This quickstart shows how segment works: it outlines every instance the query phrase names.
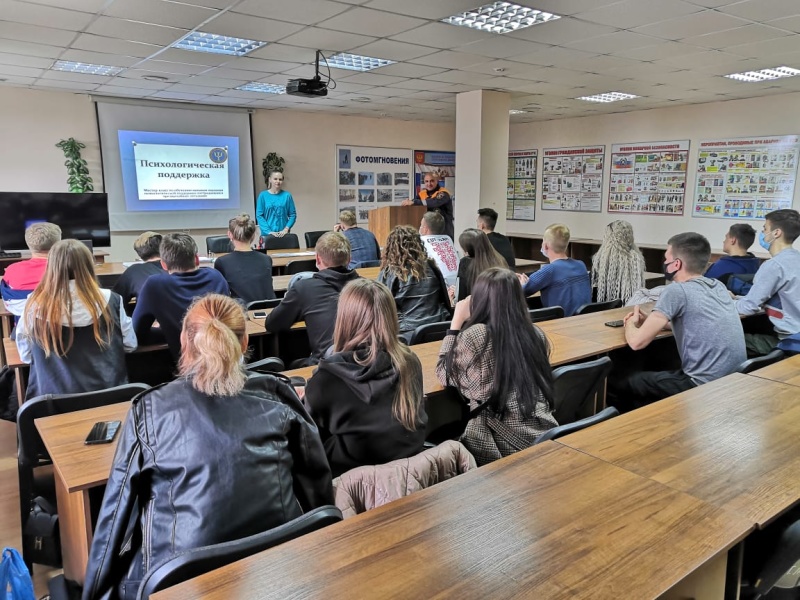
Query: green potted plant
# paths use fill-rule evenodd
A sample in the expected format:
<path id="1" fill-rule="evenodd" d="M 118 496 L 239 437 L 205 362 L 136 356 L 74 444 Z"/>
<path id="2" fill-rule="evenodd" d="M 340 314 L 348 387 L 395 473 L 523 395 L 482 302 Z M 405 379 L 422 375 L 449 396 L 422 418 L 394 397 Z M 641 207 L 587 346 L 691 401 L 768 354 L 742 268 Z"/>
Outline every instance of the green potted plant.
<path id="1" fill-rule="evenodd" d="M 263 177 L 266 184 L 269 188 L 269 174 L 274 171 L 280 171 L 282 174 L 284 170 L 285 159 L 276 153 L 270 151 L 262 161 L 262 167 Z"/>
<path id="2" fill-rule="evenodd" d="M 67 160 L 65 163 L 68 173 L 68 178 L 67 182 L 71 193 L 82 193 L 94 191 L 93 180 L 89 175 L 89 171 L 87 161 L 81 158 L 81 150 L 85 148 L 84 144 L 71 137 L 65 140 L 62 139 L 56 146 L 62 149 Z"/>

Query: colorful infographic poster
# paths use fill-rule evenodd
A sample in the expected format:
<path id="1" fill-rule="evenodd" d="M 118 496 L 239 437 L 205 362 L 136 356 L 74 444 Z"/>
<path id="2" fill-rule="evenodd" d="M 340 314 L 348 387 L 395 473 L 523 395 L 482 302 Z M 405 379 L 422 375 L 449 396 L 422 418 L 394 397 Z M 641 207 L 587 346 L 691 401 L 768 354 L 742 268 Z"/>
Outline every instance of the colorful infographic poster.
<path id="1" fill-rule="evenodd" d="M 697 163 L 697 174 L 693 216 L 700 217 L 742 219 L 760 219 L 773 210 L 792 207 L 800 148 L 800 135 L 743 138 L 705 141 L 700 142 Z"/>
<path id="2" fill-rule="evenodd" d="M 338 144 L 336 148 L 337 194 L 337 205 L 336 220 L 341 210 L 354 210 L 358 223 L 367 223 L 370 210 L 383 206 L 398 205 L 403 201 L 414 196 L 412 184 L 413 168 L 413 154 L 411 149 L 400 149 L 344 146 Z"/>
<path id="3" fill-rule="evenodd" d="M 507 188 L 507 210 L 506 219 L 535 221 L 536 195 L 536 178 L 538 150 L 534 149 L 518 150 L 509 152 L 508 159 Z"/>
<path id="4" fill-rule="evenodd" d="M 542 210 L 554 210 L 588 212 L 601 212 L 602 206 L 603 173 L 605 145 L 564 148 L 545 148 L 543 152 L 542 195 Z"/>
<path id="5" fill-rule="evenodd" d="M 657 142 L 612 145 L 611 166 L 608 200 L 608 212 L 631 213 L 641 213 L 659 215 L 684 215 L 688 155 L 690 141 L 681 141 Z"/>

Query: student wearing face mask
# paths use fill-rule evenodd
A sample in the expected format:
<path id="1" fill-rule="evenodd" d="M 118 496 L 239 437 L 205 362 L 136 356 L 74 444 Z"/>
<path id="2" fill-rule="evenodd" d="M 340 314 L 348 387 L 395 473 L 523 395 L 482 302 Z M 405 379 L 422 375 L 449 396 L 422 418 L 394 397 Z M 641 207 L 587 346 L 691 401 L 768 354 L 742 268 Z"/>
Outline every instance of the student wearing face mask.
<path id="1" fill-rule="evenodd" d="M 560 306 L 564 309 L 565 316 L 573 316 L 578 308 L 592 301 L 592 291 L 588 272 L 584 262 L 568 257 L 567 251 L 571 233 L 565 224 L 554 224 L 547 227 L 544 233 L 542 244 L 542 254 L 549 260 L 550 264 L 542 266 L 539 270 L 529 275 L 519 274 L 518 277 L 523 287 L 523 292 L 527 297 L 540 291 L 543 307 Z"/>
<path id="2" fill-rule="evenodd" d="M 759 235 L 759 244 L 769 252 L 772 258 L 764 263 L 755 275 L 752 286 L 746 296 L 737 299 L 736 307 L 740 315 L 752 315 L 763 308 L 773 324 L 774 334 L 746 334 L 746 339 L 748 355 L 758 356 L 769 353 L 776 346 L 789 351 L 800 351 L 800 252 L 791 246 L 800 234 L 800 213 L 792 209 L 780 209 L 767 214 L 763 228 Z"/>

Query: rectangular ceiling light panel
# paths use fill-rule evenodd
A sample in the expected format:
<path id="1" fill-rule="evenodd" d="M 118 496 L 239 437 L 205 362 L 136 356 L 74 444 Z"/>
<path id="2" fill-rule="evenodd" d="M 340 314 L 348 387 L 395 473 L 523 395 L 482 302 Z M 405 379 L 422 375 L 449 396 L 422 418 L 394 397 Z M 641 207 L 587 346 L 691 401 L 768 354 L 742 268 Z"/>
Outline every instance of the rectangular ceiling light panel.
<path id="1" fill-rule="evenodd" d="M 467 27 L 483 31 L 500 34 L 516 31 L 535 25 L 553 21 L 561 18 L 559 15 L 512 3 L 499 1 L 488 4 L 442 19 L 442 22 L 454 25 Z"/>

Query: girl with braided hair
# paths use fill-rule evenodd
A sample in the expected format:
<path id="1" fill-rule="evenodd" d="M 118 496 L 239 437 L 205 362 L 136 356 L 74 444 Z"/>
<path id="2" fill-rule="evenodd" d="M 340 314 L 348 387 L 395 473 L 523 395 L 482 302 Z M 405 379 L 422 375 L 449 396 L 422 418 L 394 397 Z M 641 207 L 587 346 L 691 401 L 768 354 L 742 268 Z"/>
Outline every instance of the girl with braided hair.
<path id="1" fill-rule="evenodd" d="M 619 299 L 624 303 L 639 289 L 645 287 L 645 263 L 643 255 L 634 242 L 633 228 L 629 222 L 622 220 L 615 220 L 606 227 L 603 240 L 599 250 L 592 258 L 592 268 L 591 277 L 592 285 L 597 288 L 597 302 Z"/>

